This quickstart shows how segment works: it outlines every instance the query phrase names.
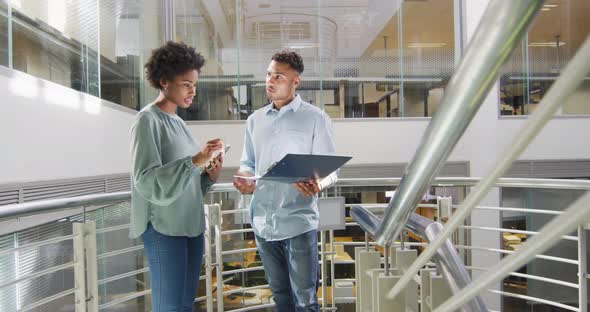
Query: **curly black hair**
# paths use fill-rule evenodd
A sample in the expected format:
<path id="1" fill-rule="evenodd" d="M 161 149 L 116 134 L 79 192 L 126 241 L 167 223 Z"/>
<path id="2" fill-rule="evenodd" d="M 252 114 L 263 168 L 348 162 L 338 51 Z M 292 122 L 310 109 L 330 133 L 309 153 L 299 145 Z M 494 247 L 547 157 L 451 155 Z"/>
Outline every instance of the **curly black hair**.
<path id="1" fill-rule="evenodd" d="M 280 63 L 284 63 L 289 64 L 291 68 L 298 72 L 300 74 L 303 72 L 304 68 L 303 60 L 299 54 L 293 51 L 291 51 L 283 50 L 276 53 L 272 56 L 272 60 Z"/>
<path id="2" fill-rule="evenodd" d="M 175 76 L 183 74 L 190 70 L 197 70 L 199 73 L 205 62 L 204 57 L 193 48 L 182 42 L 176 42 L 168 41 L 166 44 L 152 51 L 152 53 L 148 61 L 145 65 L 147 79 L 154 88 L 163 89 L 159 82 L 163 80 L 170 81 L 174 80 Z"/>

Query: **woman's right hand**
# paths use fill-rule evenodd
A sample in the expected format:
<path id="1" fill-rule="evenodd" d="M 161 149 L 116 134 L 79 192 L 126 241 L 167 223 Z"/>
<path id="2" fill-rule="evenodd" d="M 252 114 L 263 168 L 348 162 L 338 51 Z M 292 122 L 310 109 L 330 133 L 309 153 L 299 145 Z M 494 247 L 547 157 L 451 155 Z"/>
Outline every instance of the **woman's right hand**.
<path id="1" fill-rule="evenodd" d="M 223 141 L 220 138 L 208 141 L 196 155 L 192 157 L 192 161 L 195 166 L 200 167 L 204 166 L 209 160 L 213 156 L 214 152 L 222 149 L 223 145 Z"/>

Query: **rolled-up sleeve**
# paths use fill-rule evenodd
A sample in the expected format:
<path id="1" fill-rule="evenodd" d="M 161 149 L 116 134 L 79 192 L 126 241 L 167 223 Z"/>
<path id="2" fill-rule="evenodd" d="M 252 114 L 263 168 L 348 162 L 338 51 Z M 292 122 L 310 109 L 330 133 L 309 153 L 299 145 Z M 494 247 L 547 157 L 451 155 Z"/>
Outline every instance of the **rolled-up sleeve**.
<path id="1" fill-rule="evenodd" d="M 335 144 L 333 136 L 333 127 L 332 122 L 328 115 L 322 112 L 321 117 L 319 117 L 314 128 L 314 134 L 312 148 L 312 154 L 327 155 L 333 155 L 336 153 Z M 328 183 L 321 185 L 325 188 L 337 182 L 338 174 L 338 170 L 333 172 L 327 177 L 322 180 L 327 180 L 329 179 Z"/>
<path id="2" fill-rule="evenodd" d="M 253 143 L 252 139 L 253 123 L 252 114 L 247 121 L 247 128 L 245 132 L 244 143 L 243 150 L 240 162 L 240 171 L 245 172 L 249 172 L 253 174 L 255 173 L 255 152 Z"/>
<path id="3" fill-rule="evenodd" d="M 207 173 L 202 173 L 201 176 L 201 190 L 204 197 L 210 189 L 214 182 L 212 181 Z"/>

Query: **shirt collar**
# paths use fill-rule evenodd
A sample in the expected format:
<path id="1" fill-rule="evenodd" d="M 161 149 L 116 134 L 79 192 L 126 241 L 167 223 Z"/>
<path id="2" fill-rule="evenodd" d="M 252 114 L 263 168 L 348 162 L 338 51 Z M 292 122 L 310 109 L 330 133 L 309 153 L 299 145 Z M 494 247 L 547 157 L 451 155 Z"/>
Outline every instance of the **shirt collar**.
<path id="1" fill-rule="evenodd" d="M 295 98 L 289 103 L 280 109 L 283 110 L 291 110 L 295 113 L 301 105 L 302 100 L 299 94 L 296 94 Z M 272 101 L 271 103 L 267 105 L 265 109 L 266 109 L 265 113 L 270 113 L 268 112 L 275 110 L 276 112 L 276 109 L 274 109 L 274 104 Z"/>

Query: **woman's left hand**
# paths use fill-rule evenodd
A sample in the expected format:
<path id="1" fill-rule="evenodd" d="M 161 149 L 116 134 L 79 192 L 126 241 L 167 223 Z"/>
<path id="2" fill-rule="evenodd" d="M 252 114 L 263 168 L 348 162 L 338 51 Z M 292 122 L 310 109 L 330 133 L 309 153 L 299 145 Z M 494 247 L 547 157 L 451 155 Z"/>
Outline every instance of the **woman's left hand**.
<path id="1" fill-rule="evenodd" d="M 219 176 L 221 167 L 222 169 L 223 161 L 223 156 L 220 155 L 219 157 L 215 157 L 215 158 L 211 160 L 211 166 L 205 169 L 206 173 L 208 174 L 211 181 L 215 183 L 218 180 Z"/>

